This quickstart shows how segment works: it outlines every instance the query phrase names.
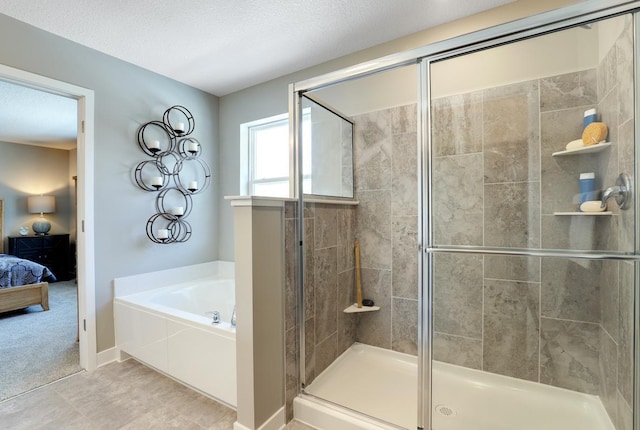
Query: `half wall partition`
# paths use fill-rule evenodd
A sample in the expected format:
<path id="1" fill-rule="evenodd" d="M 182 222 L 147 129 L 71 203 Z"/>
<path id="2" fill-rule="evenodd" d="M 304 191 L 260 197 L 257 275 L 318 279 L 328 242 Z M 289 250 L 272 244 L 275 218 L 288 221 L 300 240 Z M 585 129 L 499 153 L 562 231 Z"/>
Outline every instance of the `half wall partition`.
<path id="1" fill-rule="evenodd" d="M 301 120 L 301 98 L 305 93 L 346 113 L 353 122 L 353 200 L 310 204 L 300 189 L 297 222 L 301 239 L 298 280 L 299 374 L 302 399 L 330 406 L 327 410 L 361 418 L 371 428 L 468 429 L 579 429 L 639 430 L 637 404 L 638 248 L 637 160 L 637 85 L 635 77 L 637 58 L 636 2 L 621 6 L 611 2 L 570 7 L 293 85 L 292 115 Z M 585 112 L 594 109 L 608 133 L 592 145 L 568 144 L 581 139 L 586 128 Z M 351 314 L 342 312 L 354 300 L 355 278 L 360 275 L 365 296 L 374 300 L 381 310 Z M 631 178 L 630 206 L 623 211 L 614 198 L 624 191 L 616 180 L 622 172 Z M 595 194 L 581 193 L 579 179 L 584 172 L 595 175 Z M 353 261 L 353 240 L 360 240 L 362 255 L 359 274 Z M 591 212 L 579 211 L 583 199 L 596 201 Z M 302 161 L 301 145 L 295 144 L 297 158 Z"/>

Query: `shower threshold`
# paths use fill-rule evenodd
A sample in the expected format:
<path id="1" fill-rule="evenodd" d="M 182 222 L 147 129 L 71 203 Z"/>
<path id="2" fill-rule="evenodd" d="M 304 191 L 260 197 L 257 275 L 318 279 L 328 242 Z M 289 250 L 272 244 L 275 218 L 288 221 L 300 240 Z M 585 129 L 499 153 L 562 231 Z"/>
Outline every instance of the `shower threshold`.
<path id="1" fill-rule="evenodd" d="M 564 430 L 569 429 L 592 430 L 615 430 L 598 397 L 569 390 L 434 361 L 433 366 L 433 390 L 432 429 L 437 430 Z M 296 418 L 317 428 L 334 430 L 402 428 L 413 429 L 417 428 L 417 359 L 412 356 L 362 344 L 355 343 L 311 383 L 304 392 L 310 395 L 395 425 L 387 426 L 370 422 L 359 424 L 352 414 L 316 401 L 308 395 L 295 398 L 294 409 Z"/>

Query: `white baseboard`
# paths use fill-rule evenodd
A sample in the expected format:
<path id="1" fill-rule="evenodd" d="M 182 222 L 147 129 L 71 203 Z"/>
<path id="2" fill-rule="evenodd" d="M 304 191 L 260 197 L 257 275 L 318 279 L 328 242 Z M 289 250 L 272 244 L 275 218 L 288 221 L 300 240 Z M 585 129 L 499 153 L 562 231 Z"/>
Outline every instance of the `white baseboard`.
<path id="1" fill-rule="evenodd" d="M 113 347 L 106 350 L 102 351 L 97 354 L 97 368 L 118 360 L 117 352 L 117 348 Z"/>
<path id="2" fill-rule="evenodd" d="M 285 409 L 286 408 L 282 407 L 263 424 L 256 430 L 281 430 L 285 428 Z M 250 428 L 243 425 L 236 421 L 234 424 L 234 430 L 255 430 Z"/>

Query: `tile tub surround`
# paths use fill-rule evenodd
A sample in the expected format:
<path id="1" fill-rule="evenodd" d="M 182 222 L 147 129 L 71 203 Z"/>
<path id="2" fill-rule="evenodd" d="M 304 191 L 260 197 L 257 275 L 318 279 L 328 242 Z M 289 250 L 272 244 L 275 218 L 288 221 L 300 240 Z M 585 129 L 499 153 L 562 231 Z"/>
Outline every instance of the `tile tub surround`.
<path id="1" fill-rule="evenodd" d="M 596 68 L 433 100 L 434 235 L 437 244 L 613 250 L 628 251 L 633 250 L 633 211 L 619 211 L 615 206 L 613 217 L 556 217 L 553 211 L 573 211 L 576 207 L 577 179 L 580 172 L 596 171 L 598 189 L 612 185 L 620 171 L 633 172 L 633 112 L 630 95 L 633 91 L 631 20 L 626 16 L 624 30 Z M 617 429 L 625 428 L 632 401 L 631 385 L 633 369 L 632 347 L 633 267 L 631 263 L 489 256 L 485 257 L 436 255 L 434 298 L 434 357 L 443 361 L 598 395 Z M 566 143 L 581 136 L 583 111 L 597 106 L 601 121 L 607 123 L 612 147 L 598 155 L 551 158 L 551 153 L 563 149 Z"/>

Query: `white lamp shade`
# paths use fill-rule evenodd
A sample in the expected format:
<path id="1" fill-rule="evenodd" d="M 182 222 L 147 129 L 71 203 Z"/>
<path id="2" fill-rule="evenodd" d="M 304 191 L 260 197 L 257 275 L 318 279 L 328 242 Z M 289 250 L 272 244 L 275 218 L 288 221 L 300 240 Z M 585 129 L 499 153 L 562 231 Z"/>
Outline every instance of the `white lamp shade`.
<path id="1" fill-rule="evenodd" d="M 28 197 L 28 213 L 53 213 L 55 210 L 55 196 L 47 196 L 41 195 L 39 196 L 32 196 Z"/>

